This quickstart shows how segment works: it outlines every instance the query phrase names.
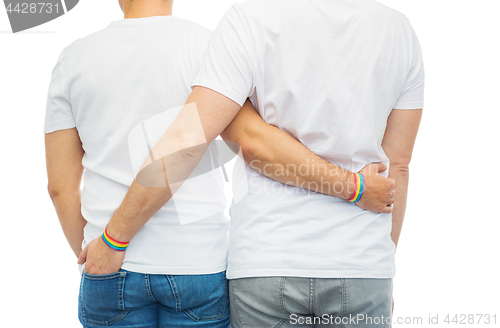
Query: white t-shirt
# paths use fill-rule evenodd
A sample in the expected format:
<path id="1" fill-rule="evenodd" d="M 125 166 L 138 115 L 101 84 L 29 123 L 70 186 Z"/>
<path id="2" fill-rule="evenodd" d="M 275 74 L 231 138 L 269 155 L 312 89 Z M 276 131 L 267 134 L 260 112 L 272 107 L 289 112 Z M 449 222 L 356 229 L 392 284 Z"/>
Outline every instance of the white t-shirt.
<path id="1" fill-rule="evenodd" d="M 253 0 L 233 6 L 227 13 L 212 36 L 203 64 L 194 84 L 210 88 L 242 105 L 248 96 L 265 121 L 284 130 L 321 157 L 355 173 L 371 162 L 381 162 L 388 165 L 389 161 L 381 146 L 388 117 L 392 109 L 418 109 L 423 107 L 424 72 L 420 46 L 408 19 L 400 13 L 372 0 Z M 247 166 L 246 171 L 248 194 L 231 208 L 228 278 L 260 276 L 341 277 L 389 278 L 395 275 L 394 244 L 391 239 L 391 215 L 368 212 L 344 200 L 281 184 L 265 177 Z"/>
<path id="2" fill-rule="evenodd" d="M 76 127 L 85 151 L 83 162 L 85 169 L 82 196 L 82 214 L 87 221 L 84 244 L 100 236 L 114 212 L 120 205 L 138 170 L 148 155 L 150 147 L 154 146 L 176 116 L 191 92 L 190 86 L 196 75 L 211 35 L 210 31 L 194 23 L 169 16 L 152 17 L 115 21 L 103 30 L 78 40 L 63 50 L 53 72 L 48 98 L 45 128 L 45 133 Z M 123 268 L 137 272 L 161 274 L 204 274 L 220 272 L 227 268 L 227 240 L 228 218 L 222 213 L 226 207 L 221 170 L 213 170 L 185 182 L 170 201 L 153 216 L 131 241 L 126 253 Z"/>

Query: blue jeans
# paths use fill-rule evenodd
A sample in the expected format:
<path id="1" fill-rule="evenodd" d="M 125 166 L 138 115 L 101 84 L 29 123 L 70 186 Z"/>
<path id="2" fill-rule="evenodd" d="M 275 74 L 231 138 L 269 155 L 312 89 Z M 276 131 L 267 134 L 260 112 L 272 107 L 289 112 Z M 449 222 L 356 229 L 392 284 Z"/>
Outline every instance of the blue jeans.
<path id="1" fill-rule="evenodd" d="M 320 327 L 343 328 L 391 328 L 392 286 L 392 279 L 344 278 L 309 278 L 287 277 L 259 277 L 235 279 L 229 281 L 231 310 L 231 323 L 233 328 L 287 328 L 298 327 L 307 328 Z"/>
<path id="2" fill-rule="evenodd" d="M 143 328 L 162 327 L 174 328 L 180 327 L 221 328 L 229 327 L 228 283 L 225 277 L 225 271 L 216 274 L 196 275 L 169 275 L 145 274 L 127 271 L 123 269 L 116 273 L 101 275 L 91 275 L 84 272 L 81 281 L 79 299 L 79 319 L 84 328 L 93 328 L 105 326 L 118 327 L 139 327 Z"/>

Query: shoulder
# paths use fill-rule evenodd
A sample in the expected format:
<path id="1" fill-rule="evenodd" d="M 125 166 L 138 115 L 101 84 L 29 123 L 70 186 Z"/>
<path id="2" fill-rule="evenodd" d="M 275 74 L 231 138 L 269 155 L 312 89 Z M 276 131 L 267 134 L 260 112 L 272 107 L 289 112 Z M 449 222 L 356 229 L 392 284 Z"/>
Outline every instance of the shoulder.
<path id="1" fill-rule="evenodd" d="M 194 34 L 199 34 L 206 37 L 206 36 L 210 37 L 212 32 L 211 30 L 199 24 L 186 19 L 178 18 L 173 16 L 173 20 L 177 25 L 178 23 L 178 27 L 183 28 L 185 31 L 190 32 Z"/>
<path id="2" fill-rule="evenodd" d="M 273 26 L 279 23 L 279 18 L 283 12 L 284 7 L 287 3 L 283 0 L 249 0 L 243 2 L 235 3 L 227 10 L 218 26 L 217 30 L 224 30 L 230 27 L 240 33 L 245 31 L 254 36 L 267 29 L 268 26 Z"/>
<path id="3" fill-rule="evenodd" d="M 370 0 L 371 5 L 367 6 L 367 12 L 371 12 L 372 14 L 376 15 L 381 19 L 392 22 L 400 27 L 403 27 L 404 29 L 411 28 L 410 22 L 406 15 L 399 11 L 386 5 L 379 2 Z"/>
<path id="4" fill-rule="evenodd" d="M 107 28 L 92 33 L 86 36 L 79 38 L 75 40 L 65 47 L 61 50 L 60 60 L 68 59 L 66 58 L 77 55 L 82 53 L 89 49 L 93 49 L 96 43 L 103 39 L 103 38 L 107 33 Z"/>
<path id="5" fill-rule="evenodd" d="M 175 25 L 174 29 L 182 36 L 183 42 L 185 44 L 189 44 L 193 47 L 198 48 L 205 50 L 211 38 L 212 34 L 211 30 L 199 24 L 186 19 L 178 18 L 174 16 L 170 22 L 165 22 L 167 29 L 171 29 L 173 24 Z M 169 26 L 166 24 L 170 24 Z"/>
<path id="6" fill-rule="evenodd" d="M 286 3 L 284 0 L 249 0 L 247 1 L 241 2 L 233 4 L 230 8 L 225 14 L 223 19 L 230 20 L 255 21 L 259 21 L 264 22 L 269 21 L 269 17 L 274 17 L 281 12 L 283 7 Z"/>

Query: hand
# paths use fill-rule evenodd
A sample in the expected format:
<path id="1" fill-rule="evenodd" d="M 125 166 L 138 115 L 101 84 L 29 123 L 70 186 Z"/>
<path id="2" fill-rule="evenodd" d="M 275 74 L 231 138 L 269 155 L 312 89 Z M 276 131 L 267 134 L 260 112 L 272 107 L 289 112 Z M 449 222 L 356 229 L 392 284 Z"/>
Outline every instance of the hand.
<path id="1" fill-rule="evenodd" d="M 116 251 L 107 246 L 100 236 L 90 242 L 82 251 L 77 264 L 81 264 L 85 263 L 85 272 L 89 274 L 97 275 L 113 273 L 119 271 L 122 265 L 125 254 L 125 251 Z"/>
<path id="2" fill-rule="evenodd" d="M 364 181 L 364 191 L 360 200 L 355 204 L 360 207 L 360 208 L 374 212 L 387 213 L 391 213 L 393 208 L 395 189 L 394 189 L 396 181 L 391 178 L 386 178 L 379 174 L 387 169 L 386 165 L 379 163 L 373 163 L 364 167 L 359 173 L 363 175 Z M 350 190 L 354 190 L 354 182 L 352 182 L 352 186 Z"/>

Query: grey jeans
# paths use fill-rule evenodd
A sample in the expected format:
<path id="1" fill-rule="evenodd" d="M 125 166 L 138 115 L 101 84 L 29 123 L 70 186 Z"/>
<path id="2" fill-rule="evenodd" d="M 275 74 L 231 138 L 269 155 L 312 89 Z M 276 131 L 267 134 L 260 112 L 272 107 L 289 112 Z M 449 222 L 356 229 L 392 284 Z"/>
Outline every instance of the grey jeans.
<path id="1" fill-rule="evenodd" d="M 229 287 L 231 326 L 235 328 L 241 328 L 330 327 L 369 327 L 384 328 L 391 327 L 392 289 L 392 279 L 336 278 L 329 279 L 285 277 L 259 277 L 255 278 L 244 278 L 229 280 Z"/>

